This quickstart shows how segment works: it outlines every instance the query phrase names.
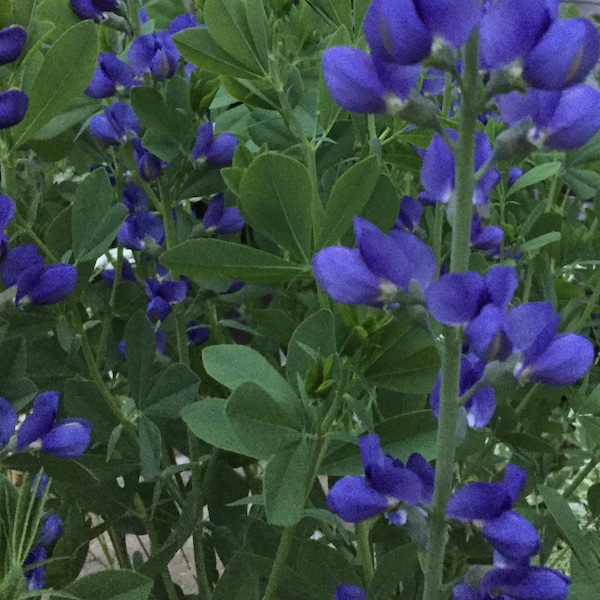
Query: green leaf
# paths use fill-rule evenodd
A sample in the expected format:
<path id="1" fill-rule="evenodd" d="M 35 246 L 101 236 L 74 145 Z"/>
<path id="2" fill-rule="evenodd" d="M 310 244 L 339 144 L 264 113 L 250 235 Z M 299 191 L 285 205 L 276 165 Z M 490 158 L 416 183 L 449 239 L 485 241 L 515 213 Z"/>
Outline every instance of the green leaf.
<path id="1" fill-rule="evenodd" d="M 65 591 L 76 595 L 82 600 L 148 600 L 153 584 L 152 580 L 136 572 L 121 569 L 119 570 L 106 570 L 84 576 L 66 586 Z"/>
<path id="2" fill-rule="evenodd" d="M 304 379 L 309 363 L 309 358 L 302 346 L 307 346 L 325 358 L 336 353 L 334 322 L 334 317 L 330 310 L 323 309 L 310 316 L 295 329 L 289 344 L 287 358 L 287 378 L 289 382 L 295 385 L 299 375 Z"/>
<path id="3" fill-rule="evenodd" d="M 90 82 L 97 64 L 96 25 L 90 20 L 84 20 L 70 28 L 58 38 L 48 51 L 28 93 L 29 97 L 29 106 L 24 120 L 13 129 L 14 147 L 18 147 L 31 138 L 49 121 L 64 110 L 81 94 Z"/>
<path id="4" fill-rule="evenodd" d="M 562 167 L 562 163 L 559 161 L 553 161 L 551 162 L 544 163 L 533 168 L 520 177 L 507 191 L 505 198 L 507 198 L 518 191 L 532 185 L 536 184 L 549 178 L 558 173 Z"/>
<path id="5" fill-rule="evenodd" d="M 417 548 L 413 543 L 399 546 L 388 552 L 378 562 L 377 568 L 374 576 L 367 591 L 368 600 L 387 600 L 404 580 L 414 575 L 418 569 L 418 561 Z"/>
<path id="6" fill-rule="evenodd" d="M 247 170 L 242 180 L 240 188 L 240 210 L 245 219 L 253 228 L 308 264 L 311 253 L 311 205 L 310 198 L 312 186 L 308 170 L 299 162 L 287 156 L 271 153 L 266 153 L 258 157 Z"/>
<path id="7" fill-rule="evenodd" d="M 337 0 L 307 0 L 309 5 L 320 15 L 327 20 L 336 25 L 344 25 L 348 30 L 352 30 L 353 19 L 352 14 L 352 3 L 347 1 L 345 2 Z"/>
<path id="8" fill-rule="evenodd" d="M 226 413 L 239 440 L 251 452 L 258 455 L 262 458 L 266 458 L 279 451 L 281 447 L 296 441 L 301 437 L 295 415 L 289 413 L 261 387 L 254 383 L 248 382 L 238 386 L 231 395 L 226 406 Z"/>
<path id="9" fill-rule="evenodd" d="M 111 206 L 113 199 L 113 191 L 107 174 L 104 169 L 97 169 L 84 179 L 77 189 L 71 213 L 71 235 L 74 254 L 77 262 L 83 262 L 97 259 L 109 248 L 128 213 L 127 209 L 122 203 Z"/>
<path id="10" fill-rule="evenodd" d="M 145 415 L 153 417 L 168 418 L 178 418 L 182 408 L 195 400 L 200 385 L 200 381 L 196 374 L 188 367 L 180 363 L 176 363 L 169 366 L 167 370 L 162 372 L 147 397 L 141 403 Z"/>
<path id="11" fill-rule="evenodd" d="M 177 142 L 163 131 L 154 128 L 150 128 L 145 133 L 143 137 L 143 147 L 150 152 L 165 162 L 173 162 L 181 153 L 181 149 Z"/>
<path id="12" fill-rule="evenodd" d="M 560 241 L 561 237 L 561 232 L 553 231 L 539 236 L 524 243 L 520 247 L 521 252 L 532 252 L 538 250 L 547 245 L 556 242 Z"/>
<path id="13" fill-rule="evenodd" d="M 185 242 L 164 253 L 161 257 L 161 264 L 173 271 L 192 277 L 205 277 L 228 278 L 240 280 L 248 283 L 255 282 L 267 283 L 272 282 L 285 282 L 295 278 L 307 272 L 306 267 L 290 262 L 270 253 L 236 243 L 213 239 L 194 239 Z"/>
<path id="14" fill-rule="evenodd" d="M 160 465 L 162 438 L 159 428 L 146 416 L 143 413 L 138 420 L 138 429 L 142 477 L 147 481 L 153 480 L 160 473 Z"/>
<path id="15" fill-rule="evenodd" d="M 588 577 L 593 582 L 597 589 L 600 589 L 600 568 L 594 557 L 593 551 L 589 543 L 583 535 L 578 525 L 577 520 L 567 502 L 556 490 L 539 484 L 538 489 L 547 507 L 560 530 L 565 541 L 571 549 L 573 553 Z"/>
<path id="16" fill-rule="evenodd" d="M 248 132 L 253 142 L 258 146 L 267 145 L 270 150 L 286 150 L 298 142 L 283 120 L 282 116 L 277 111 L 258 108 L 250 113 L 248 128 Z"/>
<path id="17" fill-rule="evenodd" d="M 273 400 L 283 409 L 288 416 L 294 416 L 296 425 L 300 425 L 302 421 L 300 414 L 301 402 L 287 382 L 267 360 L 261 354 L 249 347 L 240 345 L 216 345 L 205 348 L 202 353 L 203 363 L 208 375 L 229 389 L 233 390 L 244 383 L 250 382 L 259 386 L 268 393 Z"/>
<path id="18" fill-rule="evenodd" d="M 138 311 L 132 316 L 127 325 L 124 332 L 125 352 L 129 384 L 131 396 L 139 407 L 148 395 L 152 383 L 151 377 L 156 351 L 154 328 L 143 311 Z"/>
<path id="19" fill-rule="evenodd" d="M 173 38 L 176 46 L 186 60 L 196 65 L 199 69 L 226 76 L 244 78 L 254 78 L 256 74 L 221 48 L 209 34 L 207 29 L 201 28 L 191 28 L 178 32 Z"/>
<path id="20" fill-rule="evenodd" d="M 351 225 L 354 217 L 362 212 L 372 194 L 379 175 L 379 170 L 377 157 L 371 156 L 354 165 L 339 177 L 332 188 L 326 207 L 321 237 L 316 247 L 320 248 L 337 243 Z"/>
<path id="21" fill-rule="evenodd" d="M 207 28 L 214 40 L 223 50 L 256 75 L 262 75 L 268 71 L 268 53 L 266 27 L 266 18 L 261 0 L 247 0 L 243 2 L 239 0 L 207 0 L 204 9 L 204 16 Z M 246 3 L 255 5 L 247 11 Z M 252 26 L 247 18 L 250 14 Z M 260 2 L 262 7 L 256 6 Z"/>
<path id="22" fill-rule="evenodd" d="M 421 328 L 408 323 L 396 321 L 387 327 L 381 338 L 375 338 L 379 346 L 377 357 L 365 371 L 366 376 L 375 385 L 396 391 L 415 394 L 420 393 L 429 393 L 437 375 L 440 363 L 437 351 L 427 333 Z"/>
<path id="23" fill-rule="evenodd" d="M 307 495 L 306 483 L 310 475 L 309 471 L 311 464 L 310 457 L 311 451 L 306 439 L 302 438 L 289 446 L 279 449 L 269 462 L 265 470 L 264 483 L 264 491 L 265 507 L 268 523 L 278 526 L 287 527 L 298 523 L 302 517 Z"/>
<path id="24" fill-rule="evenodd" d="M 240 441 L 235 430 L 232 425 L 226 412 L 226 400 L 221 398 L 206 398 L 201 401 L 188 405 L 181 410 L 181 417 L 193 434 L 200 439 L 221 449 L 257 458 L 260 458 L 249 451 Z"/>

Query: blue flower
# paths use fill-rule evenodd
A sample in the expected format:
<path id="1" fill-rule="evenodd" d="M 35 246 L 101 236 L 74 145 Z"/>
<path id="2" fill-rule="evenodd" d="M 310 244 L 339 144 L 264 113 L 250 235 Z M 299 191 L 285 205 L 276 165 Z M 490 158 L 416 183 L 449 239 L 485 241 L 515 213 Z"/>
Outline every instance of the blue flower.
<path id="1" fill-rule="evenodd" d="M 556 150 L 568 150 L 584 144 L 600 129 L 600 91 L 585 85 L 576 85 L 561 91 L 548 91 L 529 89 L 524 95 L 514 91 L 496 99 L 503 121 L 514 131 L 520 134 L 526 142 L 537 148 Z"/>
<path id="2" fill-rule="evenodd" d="M 348 584 L 341 584 L 336 587 L 334 595 L 334 600 L 367 600 L 367 596 L 365 591 L 361 587 Z"/>
<path id="3" fill-rule="evenodd" d="M 131 142 L 134 150 L 134 157 L 140 177 L 145 181 L 153 181 L 159 176 L 162 169 L 167 164 L 147 150 L 143 145 L 142 139 L 138 138 L 134 138 Z"/>
<path id="4" fill-rule="evenodd" d="M 145 210 L 140 210 L 126 218 L 117 235 L 118 241 L 124 246 L 133 250 L 144 250 L 147 246 L 158 245 L 163 245 L 165 238 L 165 232 L 162 220 L 155 214 Z"/>
<path id="5" fill-rule="evenodd" d="M 205 122 L 198 127 L 197 131 L 195 144 L 191 151 L 191 155 L 196 161 L 205 162 L 212 166 L 226 166 L 231 164 L 238 142 L 237 138 L 232 134 L 228 133 L 224 133 L 214 136 L 214 123 L 210 122 Z"/>
<path id="6" fill-rule="evenodd" d="M 107 17 L 106 13 L 117 10 L 120 7 L 119 0 L 70 0 L 70 5 L 72 9 L 80 19 L 92 19 L 98 21 L 106 19 Z"/>
<path id="7" fill-rule="evenodd" d="M 146 296 L 149 302 L 146 313 L 151 322 L 164 321 L 170 313 L 172 305 L 180 303 L 184 300 L 187 294 L 188 284 L 185 280 L 173 281 L 160 281 L 155 278 L 149 278 L 146 282 Z"/>
<path id="8" fill-rule="evenodd" d="M 238 232 L 243 228 L 245 224 L 244 220 L 241 216 L 237 207 L 224 208 L 224 193 L 219 193 L 210 200 L 205 215 L 204 213 L 203 224 L 204 229 L 207 233 L 224 234 L 230 234 Z"/>
<path id="9" fill-rule="evenodd" d="M 375 306 L 392 306 L 398 301 L 402 292 L 410 293 L 413 303 L 422 301 L 423 294 L 433 280 L 435 273 L 435 259 L 429 248 L 414 235 L 393 229 L 389 236 L 364 219 L 357 217 L 353 220 L 358 249 L 352 249 L 336 246 L 323 249 L 314 256 L 312 263 L 313 273 L 318 284 L 328 295 L 338 302 L 346 304 L 363 304 Z"/>
<path id="10" fill-rule="evenodd" d="M 15 410 L 11 403 L 0 397 L 0 449 L 7 445 L 14 434 L 17 422 L 17 415 Z"/>
<path id="11" fill-rule="evenodd" d="M 18 59 L 24 49 L 27 42 L 28 36 L 27 30 L 19 25 L 11 25 L 0 30 L 0 66 L 10 63 Z"/>
<path id="12" fill-rule="evenodd" d="M 188 343 L 189 346 L 197 346 L 205 344 L 209 340 L 210 331 L 208 327 L 201 326 L 197 325 L 195 321 L 191 321 L 186 324 L 186 331 Z"/>
<path id="13" fill-rule="evenodd" d="M 0 93 L 0 129 L 8 128 L 18 124 L 24 119 L 28 106 L 28 97 L 26 93 L 18 89 L 10 89 Z"/>
<path id="14" fill-rule="evenodd" d="M 119 145 L 124 143 L 133 137 L 140 135 L 141 131 L 141 125 L 130 105 L 119 101 L 113 103 L 110 107 L 104 107 L 102 114 L 94 115 L 90 121 L 90 130 L 101 142 L 107 145 Z"/>
<path id="15" fill-rule="evenodd" d="M 132 69 L 124 62 L 111 53 L 100 53 L 98 57 L 98 67 L 95 72 L 90 83 L 84 92 L 87 96 L 98 99 L 105 98 L 115 95 L 119 89 L 127 89 L 133 87 L 134 82 Z"/>
<path id="16" fill-rule="evenodd" d="M 428 505 L 432 500 L 434 475 L 433 469 L 420 454 L 411 454 L 406 465 L 389 455 L 382 455 L 378 435 L 369 435 L 359 438 L 359 444 L 365 477 L 345 477 L 336 482 L 327 495 L 327 504 L 331 511 L 347 522 L 357 522 L 365 520 L 389 510 L 388 519 L 397 524 L 403 524 L 406 520 L 406 511 L 401 508 L 402 503 L 412 505 L 421 504 Z"/>
<path id="17" fill-rule="evenodd" d="M 181 55 L 175 46 L 171 34 L 165 31 L 159 31 L 151 34 L 144 35 L 138 38 L 131 44 L 128 55 L 129 61 L 136 75 L 141 76 L 145 73 L 149 72 L 157 79 L 161 81 L 173 77 L 179 66 L 179 61 Z"/>

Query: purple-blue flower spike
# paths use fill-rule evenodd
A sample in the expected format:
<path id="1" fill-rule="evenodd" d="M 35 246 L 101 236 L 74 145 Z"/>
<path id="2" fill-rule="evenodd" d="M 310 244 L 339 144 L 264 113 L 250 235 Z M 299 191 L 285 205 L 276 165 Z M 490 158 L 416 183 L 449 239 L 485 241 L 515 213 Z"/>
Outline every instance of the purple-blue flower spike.
<path id="1" fill-rule="evenodd" d="M 6 400 L 0 397 L 0 449 L 6 445 L 14 434 L 17 422 L 17 415 L 13 406 Z"/>
<path id="2" fill-rule="evenodd" d="M 600 37 L 594 25 L 586 19 L 578 18 L 577 19 L 559 20 L 552 25 L 532 51 L 527 56 L 523 64 L 523 78 L 531 87 L 547 90 L 561 90 L 570 86 L 583 82 L 597 61 L 600 50 Z"/>
<path id="3" fill-rule="evenodd" d="M 28 36 L 27 30 L 19 25 L 13 25 L 0 30 L 0 66 L 8 64 L 18 59 L 24 49 L 27 42 Z"/>
<path id="4" fill-rule="evenodd" d="M 84 92 L 87 96 L 98 99 L 105 98 L 115 95 L 121 89 L 128 89 L 134 86 L 133 71 L 129 66 L 111 53 L 99 53 L 98 60 L 99 65 L 94 74 L 90 83 Z"/>
<path id="5" fill-rule="evenodd" d="M 365 591 L 360 587 L 348 584 L 341 584 L 336 587 L 334 594 L 334 600 L 367 600 L 367 596 Z"/>
<path id="6" fill-rule="evenodd" d="M 8 128 L 18 124 L 23 120 L 27 111 L 29 99 L 26 93 L 18 89 L 10 89 L 0 93 L 0 129 Z"/>
<path id="7" fill-rule="evenodd" d="M 92 19 L 98 21 L 102 20 L 106 18 L 106 12 L 110 12 L 119 8 L 119 0 L 70 0 L 70 6 L 77 16 L 81 19 Z"/>

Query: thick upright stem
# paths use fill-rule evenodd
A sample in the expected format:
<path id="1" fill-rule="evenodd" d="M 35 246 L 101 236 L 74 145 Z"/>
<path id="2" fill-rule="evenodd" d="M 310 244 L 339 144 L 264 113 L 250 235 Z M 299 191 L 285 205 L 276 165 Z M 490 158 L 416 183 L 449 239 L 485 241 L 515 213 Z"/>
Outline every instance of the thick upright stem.
<path id="1" fill-rule="evenodd" d="M 430 517 L 423 600 L 439 600 L 442 591 L 444 558 L 447 541 L 447 528 L 445 520 L 445 508 L 452 492 L 453 474 L 455 458 L 455 437 L 459 406 L 459 381 L 461 358 L 461 335 L 457 329 L 445 326 L 442 365 L 442 375 L 437 445 L 435 488 Z M 478 35 L 475 31 L 465 46 L 463 61 L 463 71 L 459 138 L 455 154 L 455 196 L 450 207 L 452 234 L 450 269 L 453 273 L 466 271 L 469 265 L 470 249 L 470 231 L 472 211 L 472 200 L 475 183 L 474 170 L 474 147 L 477 112 L 477 63 Z"/>

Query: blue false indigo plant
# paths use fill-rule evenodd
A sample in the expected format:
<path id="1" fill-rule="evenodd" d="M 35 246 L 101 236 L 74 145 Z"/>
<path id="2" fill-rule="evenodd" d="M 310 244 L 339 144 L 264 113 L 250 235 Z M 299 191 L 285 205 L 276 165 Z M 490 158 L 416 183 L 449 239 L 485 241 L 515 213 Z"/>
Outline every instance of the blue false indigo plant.
<path id="1" fill-rule="evenodd" d="M 10 2 L 0 8 L 0 599 L 23 600 L 36 595 L 76 598 L 303 600 L 558 600 L 599 597 L 600 566 L 592 528 L 598 517 L 599 373 L 597 366 L 599 301 L 600 93 L 594 73 L 600 51 L 597 25 L 556 0 L 350 0 L 295 2 L 284 0 L 67 0 L 60 2 Z M 114 549 L 109 573 L 82 572 L 90 540 L 107 534 Z M 168 563 L 191 536 L 194 577 L 172 577 Z M 128 535 L 148 535 L 147 555 L 128 555 Z"/>

